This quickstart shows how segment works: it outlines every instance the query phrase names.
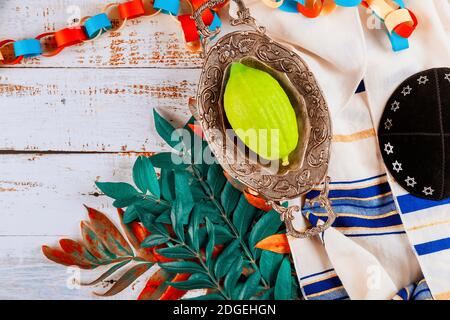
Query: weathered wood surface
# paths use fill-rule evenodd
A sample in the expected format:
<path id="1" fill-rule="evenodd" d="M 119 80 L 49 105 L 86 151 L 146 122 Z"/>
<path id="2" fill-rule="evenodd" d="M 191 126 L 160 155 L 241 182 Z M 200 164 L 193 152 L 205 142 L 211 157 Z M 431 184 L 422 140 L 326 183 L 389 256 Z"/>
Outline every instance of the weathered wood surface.
<path id="1" fill-rule="evenodd" d="M 116 219 L 116 213 L 107 197 L 99 195 L 94 183 L 98 180 L 107 181 L 130 181 L 131 171 L 137 152 L 156 152 L 167 149 L 154 130 L 152 110 L 156 108 L 176 124 L 182 124 L 189 116 L 187 100 L 194 95 L 201 59 L 185 50 L 179 28 L 170 16 L 159 15 L 152 18 L 141 18 L 128 22 L 123 30 L 106 35 L 96 41 L 69 48 L 54 58 L 33 58 L 15 67 L 0 67 L 0 299 L 85 299 L 98 298 L 88 289 L 69 289 L 66 282 L 72 276 L 65 267 L 47 261 L 41 254 L 41 244 L 55 245 L 61 237 L 79 238 L 79 221 L 88 218 L 83 204 L 99 209 Z M 78 5 L 82 17 L 100 12 L 105 2 L 97 0 L 1 0 L 0 5 L 0 39 L 22 39 L 66 27 Z M 135 299 L 145 281 L 145 276 L 115 299 Z M 105 289 L 100 286 L 96 291 L 100 292 Z"/>
<path id="2" fill-rule="evenodd" d="M 153 107 L 170 119 L 179 124 L 190 117 L 188 99 L 195 96 L 196 83 L 200 71 L 187 69 L 178 70 L 160 69 L 58 69 L 28 69 L 0 68 L 0 126 L 1 130 L 0 141 L 0 149 L 4 150 L 47 151 L 107 151 L 111 152 L 138 151 L 160 151 L 162 147 L 153 125 Z"/>
<path id="3" fill-rule="evenodd" d="M 132 154 L 18 154 L 0 156 L 0 205 L 2 209 L 0 231 L 0 298 L 67 299 L 95 298 L 90 289 L 79 289 L 67 286 L 68 279 L 74 275 L 73 270 L 50 262 L 43 257 L 40 248 L 43 244 L 57 246 L 60 238 L 80 239 L 79 222 L 87 219 L 87 213 L 82 204 L 97 208 L 110 216 L 118 226 L 117 213 L 106 196 L 99 195 L 94 183 L 96 180 L 107 181 L 123 181 L 130 182 L 131 167 L 136 157 Z M 143 276 L 133 287 L 115 298 L 136 298 L 147 276 Z M 99 274 L 99 272 L 83 272 L 82 275 L 88 277 Z M 100 292 L 104 289 L 101 284 L 95 291 Z"/>
<path id="4" fill-rule="evenodd" d="M 192 54 L 186 51 L 179 25 L 168 15 L 160 14 L 153 17 L 143 17 L 127 22 L 126 26 L 118 32 L 113 32 L 101 37 L 95 41 L 68 48 L 55 58 L 35 58 L 27 60 L 25 64 L 18 65 L 17 67 L 47 67 L 76 68 L 99 67 L 108 68 L 112 67 L 167 68 L 194 68 L 200 66 L 201 60 L 198 54 Z M 3 39 L 19 39 L 32 38 L 42 33 L 55 31 L 73 24 L 73 19 L 100 13 L 104 6 L 113 1 L 93 0 L 21 0 L 1 0 L 0 5 L 0 34 Z"/>

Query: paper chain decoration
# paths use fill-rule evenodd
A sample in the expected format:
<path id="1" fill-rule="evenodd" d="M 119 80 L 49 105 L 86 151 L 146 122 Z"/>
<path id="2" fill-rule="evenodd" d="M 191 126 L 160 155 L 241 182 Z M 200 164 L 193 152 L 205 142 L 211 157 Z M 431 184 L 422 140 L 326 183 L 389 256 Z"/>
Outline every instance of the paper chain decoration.
<path id="1" fill-rule="evenodd" d="M 327 13 L 333 10 L 336 6 L 351 7 L 362 5 L 367 8 L 383 22 L 386 28 L 394 51 L 400 51 L 408 48 L 409 44 L 408 39 L 416 28 L 418 23 L 417 19 L 413 12 L 405 8 L 404 0 L 327 0 L 262 0 L 264 4 L 272 8 L 276 8 L 288 12 L 300 13 L 309 18 L 313 18 L 317 17 L 322 13 Z"/>
<path id="2" fill-rule="evenodd" d="M 191 14 L 180 14 L 181 8 L 181 0 L 133 0 L 122 3 L 112 3 L 104 7 L 101 13 L 94 16 L 88 16 L 81 19 L 80 25 L 65 28 L 59 31 L 43 33 L 34 38 L 16 41 L 8 39 L 0 42 L 0 65 L 10 65 L 20 63 L 23 59 L 39 56 L 50 57 L 58 54 L 67 47 L 96 39 L 107 31 L 119 31 L 125 24 L 129 20 L 144 16 L 153 16 L 161 13 L 171 15 L 181 26 L 188 50 L 197 51 L 200 47 L 199 42 L 200 38 L 194 21 L 190 15 L 207 0 L 185 0 L 191 8 Z M 272 8 L 278 8 L 283 11 L 300 13 L 309 18 L 315 18 L 321 14 L 332 11 L 336 5 L 347 7 L 362 5 L 371 9 L 373 13 L 384 22 L 394 51 L 404 50 L 409 47 L 408 39 L 418 24 L 415 16 L 410 10 L 406 9 L 403 0 L 328 0 L 269 0 L 262 0 L 264 4 Z M 204 12 L 202 17 L 204 22 L 212 31 L 221 26 L 221 21 L 217 12 L 227 1 L 222 4 Z M 118 11 L 120 18 L 119 26 L 114 28 L 110 14 L 115 7 Z M 42 41 L 47 38 L 53 38 L 54 45 L 52 49 L 44 51 Z M 13 45 L 14 57 L 6 59 L 2 51 L 5 47 Z"/>

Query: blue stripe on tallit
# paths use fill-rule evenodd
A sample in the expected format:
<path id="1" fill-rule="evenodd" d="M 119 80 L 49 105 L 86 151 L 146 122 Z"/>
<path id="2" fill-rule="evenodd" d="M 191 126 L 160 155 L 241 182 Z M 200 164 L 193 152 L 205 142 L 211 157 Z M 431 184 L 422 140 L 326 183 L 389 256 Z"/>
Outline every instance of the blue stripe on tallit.
<path id="1" fill-rule="evenodd" d="M 398 204 L 403 214 L 407 214 L 413 212 L 425 209 L 443 205 L 450 204 L 450 198 L 438 201 L 429 200 L 416 197 L 410 194 L 408 194 L 397 197 Z"/>
<path id="2" fill-rule="evenodd" d="M 308 300 L 348 300 L 350 299 L 346 291 L 343 287 L 342 287 L 335 290 L 321 294 L 316 295 L 308 298 Z"/>
<path id="3" fill-rule="evenodd" d="M 396 210 L 395 204 L 393 199 L 390 195 L 380 198 L 379 198 L 374 201 L 360 201 L 356 202 L 343 200 L 333 200 L 332 202 L 333 208 L 337 211 L 341 213 L 354 214 L 363 217 L 372 217 L 387 213 Z M 311 206 L 305 205 L 304 208 L 305 210 L 312 211 L 316 214 L 326 214 L 326 209 L 321 207 L 317 205 Z"/>
<path id="4" fill-rule="evenodd" d="M 394 298 L 403 300 L 428 300 L 433 299 L 432 296 L 431 292 L 425 280 L 422 280 L 417 283 L 415 283 L 411 284 L 406 287 L 401 289 L 396 295 Z"/>
<path id="5" fill-rule="evenodd" d="M 388 227 L 402 224 L 399 214 L 394 214 L 394 215 L 382 218 L 374 219 L 357 218 L 351 217 L 337 217 L 336 221 L 333 223 L 333 227 L 356 227 L 375 228 Z"/>
<path id="6" fill-rule="evenodd" d="M 330 278 L 320 281 L 316 282 L 303 286 L 304 291 L 307 296 L 315 294 L 329 290 L 335 288 L 342 286 L 342 282 L 340 280 L 337 275 Z"/>
<path id="7" fill-rule="evenodd" d="M 398 214 L 393 215 L 388 217 L 376 219 L 370 219 L 347 217 L 339 217 L 339 213 L 337 211 L 338 216 L 332 226 L 336 228 L 364 228 L 368 230 L 373 229 L 385 228 L 402 225 L 401 219 Z M 325 217 L 318 217 L 314 215 L 309 215 L 309 220 L 312 225 L 316 226 L 319 219 L 324 221 L 328 218 Z M 366 231 L 358 236 L 363 236 L 374 235 Z"/>
<path id="8" fill-rule="evenodd" d="M 330 190 L 329 196 L 332 200 L 331 203 L 334 211 L 337 215 L 336 221 L 333 223 L 333 227 L 340 228 L 344 234 L 354 236 L 377 236 L 391 234 L 403 234 L 405 230 L 390 230 L 387 228 L 402 227 L 402 222 L 396 208 L 389 184 L 386 182 L 381 182 L 373 186 L 350 189 L 347 185 L 344 189 L 337 186 L 331 186 L 335 189 Z M 326 209 L 315 203 L 311 206 L 307 201 L 302 212 L 308 218 L 312 225 L 317 225 L 319 219 L 323 221 L 327 219 Z M 318 195 L 318 191 L 315 190 L 308 193 L 307 198 L 311 199 Z M 379 176 L 358 180 L 359 181 L 366 181 L 379 178 L 385 175 L 377 175 Z"/>
<path id="9" fill-rule="evenodd" d="M 352 184 L 357 183 L 364 182 L 380 178 L 386 176 L 386 174 L 381 174 L 379 175 L 367 178 L 357 180 L 347 181 L 331 181 L 330 183 L 331 185 L 336 184 Z"/>
<path id="10" fill-rule="evenodd" d="M 332 268 L 321 272 L 319 272 L 305 276 L 300 278 L 300 280 L 304 280 L 316 276 L 327 273 L 335 270 Z"/>
<path id="11" fill-rule="evenodd" d="M 391 190 L 388 183 L 386 182 L 380 184 L 372 186 L 366 188 L 356 189 L 336 189 L 330 190 L 329 197 L 332 198 L 361 198 L 359 199 L 369 198 L 377 196 L 384 194 L 389 193 Z M 320 190 L 312 190 L 306 195 L 307 199 L 312 199 L 320 194 Z"/>
<path id="12" fill-rule="evenodd" d="M 363 92 L 367 91 L 366 90 L 364 80 L 361 80 L 361 81 L 358 86 L 355 93 L 357 94 Z"/>
<path id="13" fill-rule="evenodd" d="M 450 249 L 450 237 L 446 238 L 432 241 L 414 245 L 414 247 L 416 251 L 419 256 L 430 254 Z"/>
<path id="14" fill-rule="evenodd" d="M 366 233 L 350 234 L 346 234 L 347 237 L 361 237 L 378 236 L 393 235 L 402 234 L 406 234 L 406 232 L 404 231 L 398 231 L 394 232 L 390 232 L 374 233 Z"/>

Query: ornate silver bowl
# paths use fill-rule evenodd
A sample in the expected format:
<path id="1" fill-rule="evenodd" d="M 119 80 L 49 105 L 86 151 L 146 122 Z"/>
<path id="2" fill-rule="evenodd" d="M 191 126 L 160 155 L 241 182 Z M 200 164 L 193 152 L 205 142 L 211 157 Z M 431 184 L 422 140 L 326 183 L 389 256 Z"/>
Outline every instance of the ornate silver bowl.
<path id="1" fill-rule="evenodd" d="M 220 38 L 213 46 L 209 47 L 210 41 L 219 31 L 211 32 L 204 24 L 200 14 L 207 8 L 211 8 L 224 0 L 211 0 L 200 7 L 193 15 L 201 36 L 205 59 L 200 78 L 197 97 L 197 115 L 209 146 L 223 168 L 245 190 L 262 197 L 279 213 L 286 224 L 288 235 L 298 238 L 310 237 L 322 232 L 332 224 L 335 218 L 328 196 L 328 185 L 329 179 L 326 175 L 330 153 L 331 133 L 331 124 L 327 104 L 314 76 L 305 63 L 300 57 L 265 34 L 265 28 L 258 26 L 241 0 L 236 1 L 239 7 L 237 19 L 232 19 L 231 24 L 236 26 L 243 24 L 251 26 L 253 30 L 234 31 Z M 287 94 L 296 112 L 300 139 L 296 148 L 289 157 L 290 162 L 289 166 L 275 166 L 278 170 L 272 170 L 273 166 L 268 166 L 250 156 L 250 151 L 237 146 L 236 141 L 226 133 L 230 127 L 224 111 L 223 96 L 231 63 L 237 61 L 268 72 L 279 82 Z M 328 218 L 325 223 L 303 231 L 296 230 L 292 223 L 294 211 L 299 211 L 300 207 L 296 205 L 288 207 L 281 206 L 280 202 L 301 197 L 306 193 L 324 182 L 323 191 L 310 202 L 318 203 L 327 209 Z"/>

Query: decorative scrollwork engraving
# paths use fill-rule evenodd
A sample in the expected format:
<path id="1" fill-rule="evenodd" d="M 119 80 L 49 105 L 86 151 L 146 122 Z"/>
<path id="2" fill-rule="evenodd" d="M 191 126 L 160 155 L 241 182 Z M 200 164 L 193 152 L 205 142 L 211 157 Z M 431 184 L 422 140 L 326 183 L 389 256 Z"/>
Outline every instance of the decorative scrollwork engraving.
<path id="1" fill-rule="evenodd" d="M 331 138 L 331 124 L 327 106 L 322 93 L 313 75 L 300 57 L 259 31 L 237 31 L 224 36 L 209 50 L 206 56 L 198 88 L 198 112 L 203 130 L 213 152 L 216 156 L 224 169 L 241 182 L 270 200 L 279 201 L 295 198 L 308 191 L 323 181 L 327 171 Z M 270 68 L 284 74 L 295 89 L 304 100 L 304 106 L 294 106 L 294 108 L 303 108 L 309 124 L 305 134 L 304 155 L 298 165 L 277 173 L 268 174 L 262 164 L 250 162 L 244 151 L 235 154 L 225 147 L 227 140 L 225 132 L 227 126 L 221 95 L 224 89 L 226 72 L 229 65 L 234 61 L 239 61 L 250 57 L 255 59 Z M 223 135 L 222 139 L 207 133 L 211 129 L 218 129 Z M 244 12 L 241 18 L 245 18 Z"/>

